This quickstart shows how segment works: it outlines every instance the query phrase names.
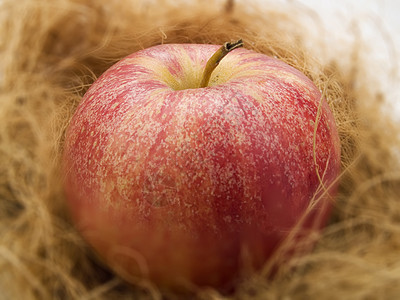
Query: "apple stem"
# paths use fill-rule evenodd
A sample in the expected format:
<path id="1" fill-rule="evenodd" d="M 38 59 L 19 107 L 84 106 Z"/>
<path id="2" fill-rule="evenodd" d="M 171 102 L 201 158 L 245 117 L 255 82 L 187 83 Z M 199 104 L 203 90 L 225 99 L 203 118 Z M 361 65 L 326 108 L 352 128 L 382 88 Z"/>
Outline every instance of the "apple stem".
<path id="1" fill-rule="evenodd" d="M 234 42 L 227 42 L 215 52 L 209 60 L 208 60 L 202 76 L 202 80 L 200 84 L 200 88 L 202 88 L 207 87 L 212 73 L 222 59 L 230 52 L 235 49 L 243 46 L 243 42 L 242 39 L 240 39 Z"/>

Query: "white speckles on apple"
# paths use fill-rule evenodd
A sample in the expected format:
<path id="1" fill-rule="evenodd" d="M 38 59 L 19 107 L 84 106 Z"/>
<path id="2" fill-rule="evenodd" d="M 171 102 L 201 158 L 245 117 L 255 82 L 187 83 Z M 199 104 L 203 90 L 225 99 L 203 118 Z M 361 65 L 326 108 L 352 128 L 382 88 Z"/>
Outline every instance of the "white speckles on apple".
<path id="1" fill-rule="evenodd" d="M 84 227 L 102 226 L 105 231 L 117 232 L 116 242 L 142 249 L 144 254 L 157 256 L 165 244 L 188 242 L 188 254 L 198 250 L 197 238 L 204 237 L 216 248 L 220 240 L 234 249 L 241 240 L 249 241 L 249 235 L 269 236 L 286 231 L 295 224 L 311 199 L 315 198 L 321 182 L 315 170 L 320 170 L 324 185 L 330 185 L 337 175 L 340 164 L 340 148 L 333 118 L 325 101 L 320 103 L 321 95 L 317 88 L 300 72 L 275 59 L 244 49 L 237 49 L 224 58 L 213 73 L 209 87 L 197 89 L 204 64 L 219 46 L 205 45 L 165 45 L 144 50 L 131 55 L 105 72 L 85 95 L 72 120 L 66 136 L 64 161 L 67 172 L 66 184 L 73 214 Z M 108 219 L 107 228 L 100 222 L 92 219 L 93 210 L 107 212 L 101 216 Z M 265 249 L 264 238 L 260 238 L 257 247 Z M 152 248 L 140 245 L 145 240 Z M 222 253 L 217 261 L 224 261 Z"/>

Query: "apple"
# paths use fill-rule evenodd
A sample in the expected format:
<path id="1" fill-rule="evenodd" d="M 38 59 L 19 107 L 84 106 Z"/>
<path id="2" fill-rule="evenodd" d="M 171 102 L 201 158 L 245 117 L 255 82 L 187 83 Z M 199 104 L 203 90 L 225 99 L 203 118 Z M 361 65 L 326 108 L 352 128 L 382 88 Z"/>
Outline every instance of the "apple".
<path id="1" fill-rule="evenodd" d="M 302 239 L 314 230 L 318 231 L 327 223 L 340 169 L 340 143 L 333 115 L 317 87 L 301 72 L 279 60 L 241 47 L 239 41 L 222 46 L 202 44 L 167 44 L 151 47 L 131 54 L 114 65 L 94 82 L 81 101 L 67 129 L 63 157 L 66 197 L 73 221 L 83 236 L 108 266 L 127 281 L 150 280 L 162 290 L 179 291 L 200 287 L 213 287 L 223 290 L 230 289 L 249 272 L 261 269 L 272 257 L 295 227 Z"/>

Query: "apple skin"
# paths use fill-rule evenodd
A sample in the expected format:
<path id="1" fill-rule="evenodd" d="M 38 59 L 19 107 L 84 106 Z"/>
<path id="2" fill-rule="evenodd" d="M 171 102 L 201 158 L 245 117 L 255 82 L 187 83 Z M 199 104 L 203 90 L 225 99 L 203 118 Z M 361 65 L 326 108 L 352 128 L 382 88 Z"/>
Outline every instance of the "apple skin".
<path id="1" fill-rule="evenodd" d="M 169 44 L 156 46 L 133 53 L 110 68 L 95 82 L 84 96 L 71 121 L 65 137 L 63 160 L 67 201 L 73 220 L 84 237 L 106 263 L 117 273 L 132 283 L 142 278 L 149 279 L 162 289 L 179 291 L 194 287 L 212 286 L 221 289 L 230 289 L 249 269 L 259 270 L 303 217 L 308 212 L 300 227 L 304 233 L 313 228 L 319 230 L 327 222 L 336 188 L 335 181 L 340 171 L 340 143 L 334 119 L 328 105 L 315 85 L 301 72 L 276 59 L 245 49 L 236 49 L 227 55 L 213 73 L 208 88 L 197 88 L 207 61 L 220 46 L 214 45 L 182 44 Z"/>

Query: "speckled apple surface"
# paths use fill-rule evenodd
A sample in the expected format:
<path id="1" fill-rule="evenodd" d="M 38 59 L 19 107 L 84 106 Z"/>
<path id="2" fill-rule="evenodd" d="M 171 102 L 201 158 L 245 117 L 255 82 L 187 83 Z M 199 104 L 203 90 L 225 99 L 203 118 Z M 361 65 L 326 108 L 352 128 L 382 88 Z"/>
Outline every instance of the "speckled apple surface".
<path id="1" fill-rule="evenodd" d="M 228 287 L 250 267 L 258 270 L 307 211 L 311 212 L 303 227 L 312 227 L 313 221 L 318 220 L 317 228 L 322 226 L 328 217 L 331 198 L 334 194 L 334 181 L 340 172 L 340 146 L 334 118 L 320 92 L 310 80 L 300 72 L 278 60 L 246 49 L 237 49 L 227 55 L 212 74 L 209 87 L 197 89 L 206 62 L 219 47 L 215 45 L 177 45 L 172 44 L 152 47 L 130 55 L 106 71 L 90 88 L 79 105 L 67 131 L 64 148 L 65 188 L 72 217 L 82 234 L 106 262 L 125 279 L 133 281 L 139 277 L 149 278 L 162 288 L 179 289 L 187 285 Z"/>

